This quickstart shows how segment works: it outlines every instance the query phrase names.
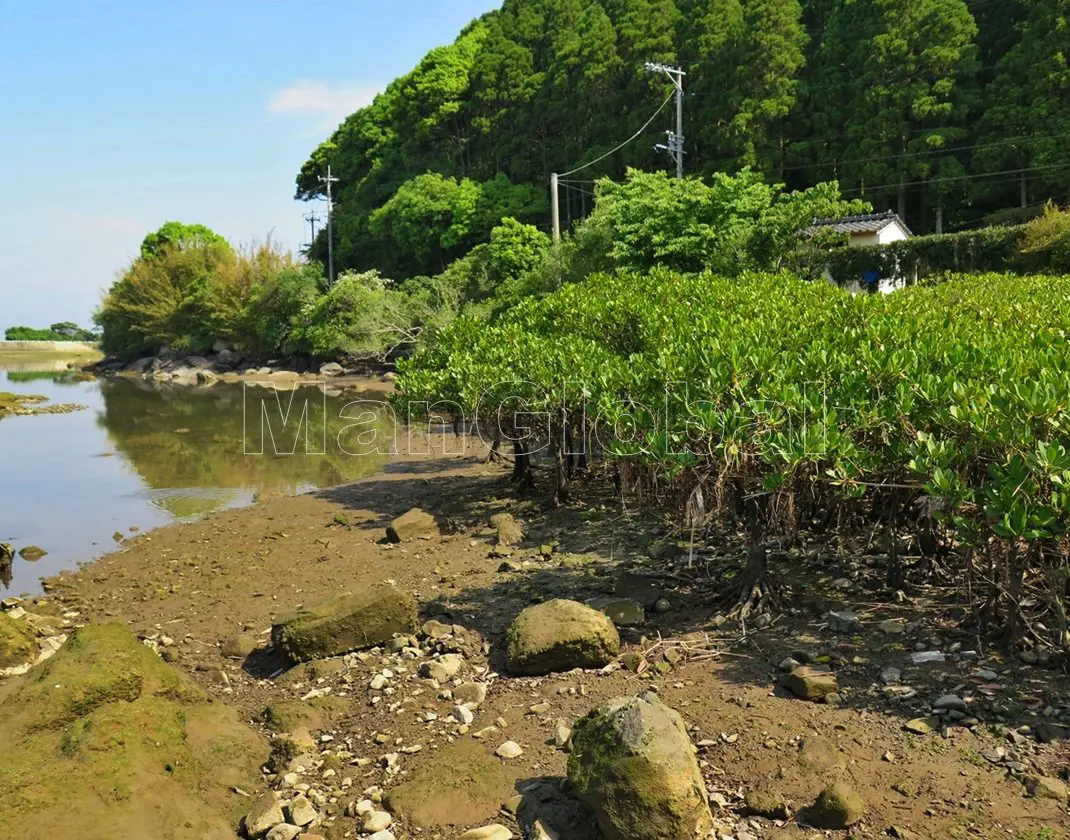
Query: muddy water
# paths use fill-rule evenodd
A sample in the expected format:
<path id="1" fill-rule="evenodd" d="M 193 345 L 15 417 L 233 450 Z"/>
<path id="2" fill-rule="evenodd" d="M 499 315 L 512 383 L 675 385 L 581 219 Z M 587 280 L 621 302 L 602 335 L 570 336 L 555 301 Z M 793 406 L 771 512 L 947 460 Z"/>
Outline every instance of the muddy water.
<path id="1" fill-rule="evenodd" d="M 12 580 L 0 580 L 0 595 L 41 591 L 39 580 L 114 549 L 121 537 L 223 508 L 249 504 L 259 493 L 298 493 L 345 483 L 380 470 L 389 456 L 387 412 L 374 404 L 383 400 L 383 392 L 339 391 L 310 386 L 290 391 L 243 385 L 217 384 L 209 388 L 156 385 L 140 380 L 75 381 L 63 362 L 0 364 L 0 391 L 41 395 L 56 403 L 79 403 L 87 409 L 65 414 L 6 417 L 0 421 L 0 542 L 11 542 L 16 550 L 34 544 L 49 553 L 35 563 L 16 557 Z"/>

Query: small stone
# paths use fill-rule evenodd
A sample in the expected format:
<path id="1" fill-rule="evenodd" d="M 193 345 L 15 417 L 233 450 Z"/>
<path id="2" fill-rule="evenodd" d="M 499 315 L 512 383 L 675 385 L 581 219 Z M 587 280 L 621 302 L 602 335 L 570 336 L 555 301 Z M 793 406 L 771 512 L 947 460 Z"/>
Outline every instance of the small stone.
<path id="1" fill-rule="evenodd" d="M 372 833 L 385 830 L 391 827 L 393 820 L 392 816 L 388 812 L 373 810 L 366 814 L 362 822 L 362 827 L 365 832 Z"/>
<path id="2" fill-rule="evenodd" d="M 953 694 L 949 694 L 941 696 L 933 704 L 933 709 L 944 709 L 953 710 L 965 713 L 968 707 L 963 699 Z"/>
<path id="3" fill-rule="evenodd" d="M 514 836 L 509 829 L 499 824 L 493 824 L 483 827 L 467 831 L 458 837 L 457 840 L 511 840 Z"/>
<path id="4" fill-rule="evenodd" d="M 889 635 L 896 634 L 901 634 L 905 632 L 906 626 L 902 620 L 898 619 L 890 619 L 882 621 L 878 624 L 878 629 L 882 632 Z"/>
<path id="5" fill-rule="evenodd" d="M 396 840 L 395 835 L 388 830 L 383 830 L 368 836 L 365 840 Z"/>
<path id="6" fill-rule="evenodd" d="M 229 658 L 236 659 L 244 659 L 254 652 L 258 648 L 258 643 L 255 637 L 245 634 L 238 634 L 229 637 L 225 640 L 222 646 L 223 655 Z"/>
<path id="7" fill-rule="evenodd" d="M 856 614 L 848 610 L 843 611 L 831 611 L 826 616 L 826 621 L 831 631 L 838 633 L 855 633 L 861 631 L 861 623 Z"/>
<path id="8" fill-rule="evenodd" d="M 911 720 L 905 724 L 905 729 L 914 733 L 923 735 L 932 733 L 940 728 L 940 723 L 939 719 L 932 717 L 926 718 L 916 718 Z"/>
<path id="9" fill-rule="evenodd" d="M 886 685 L 897 685 L 901 678 L 901 673 L 900 669 L 890 666 L 881 671 L 881 681 Z"/>
<path id="10" fill-rule="evenodd" d="M 452 691 L 454 701 L 460 704 L 469 706 L 469 708 L 475 708 L 480 704 L 485 701 L 487 693 L 487 684 L 481 683 L 469 682 L 456 686 Z"/>
<path id="11" fill-rule="evenodd" d="M 286 807 L 289 822 L 298 826 L 304 826 L 308 825 L 314 821 L 318 815 L 316 809 L 305 795 L 300 795 L 290 801 Z"/>
<path id="12" fill-rule="evenodd" d="M 566 749 L 571 738 L 571 728 L 563 721 L 559 720 L 555 726 L 554 743 L 558 749 Z"/>
<path id="13" fill-rule="evenodd" d="M 643 605 L 637 601 L 629 598 L 617 597 L 603 597 L 590 599 L 587 604 L 605 614 L 617 627 L 642 625 L 645 620 L 645 611 Z"/>
<path id="14" fill-rule="evenodd" d="M 376 691 L 381 690 L 386 686 L 387 680 L 382 674 L 377 674 L 372 679 L 369 685 L 370 689 Z"/>
<path id="15" fill-rule="evenodd" d="M 496 753 L 499 757 L 507 760 L 516 758 L 523 754 L 523 750 L 515 741 L 506 741 L 497 748 Z"/>
<path id="16" fill-rule="evenodd" d="M 453 717 L 461 723 L 465 725 L 471 725 L 474 721 L 474 715 L 471 709 L 464 705 L 457 705 L 452 711 Z"/>
<path id="17" fill-rule="evenodd" d="M 939 651 L 919 651 L 911 654 L 911 660 L 913 664 L 923 664 L 937 662 L 943 662 L 947 660 L 945 654 Z"/>
<path id="18" fill-rule="evenodd" d="M 748 812 L 754 815 L 773 820 L 787 820 L 790 816 L 789 808 L 782 795 L 768 791 L 762 790 L 749 790 L 744 797 L 744 803 Z"/>
<path id="19" fill-rule="evenodd" d="M 803 666 L 796 669 L 785 677 L 783 683 L 788 690 L 799 698 L 810 700 L 819 700 L 830 694 L 838 692 L 838 680 L 834 674 L 807 666 Z"/>
<path id="20" fill-rule="evenodd" d="M 655 603 L 653 608 L 655 613 L 662 614 L 669 612 L 671 609 L 671 604 L 666 598 L 659 598 Z"/>
<path id="21" fill-rule="evenodd" d="M 789 656 L 780 662 L 778 666 L 779 670 L 785 673 L 789 673 L 799 667 L 802 663 Z"/>
<path id="22" fill-rule="evenodd" d="M 292 840 L 302 834 L 303 827 L 284 823 L 282 823 L 272 828 L 267 834 L 265 840 Z"/>

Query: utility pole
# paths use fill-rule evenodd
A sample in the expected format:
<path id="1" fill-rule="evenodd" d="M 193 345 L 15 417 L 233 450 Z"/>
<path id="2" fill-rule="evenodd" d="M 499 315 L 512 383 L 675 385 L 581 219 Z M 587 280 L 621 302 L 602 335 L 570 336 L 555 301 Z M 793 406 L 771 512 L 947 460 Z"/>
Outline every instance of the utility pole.
<path id="1" fill-rule="evenodd" d="M 552 218 L 553 240 L 555 243 L 559 243 L 561 239 L 559 199 L 559 182 L 557 173 L 551 173 L 551 212 Z"/>
<path id="2" fill-rule="evenodd" d="M 339 181 L 337 177 L 332 177 L 330 164 L 328 170 L 326 177 L 319 175 L 319 181 L 326 184 L 327 210 L 328 254 L 328 287 L 334 287 L 333 241 L 333 229 L 332 218 L 333 214 L 332 189 L 332 184 Z"/>
<path id="3" fill-rule="evenodd" d="M 316 235 L 316 225 L 320 218 L 316 213 L 314 209 L 304 216 L 304 220 L 310 224 L 310 247 L 314 243 Z"/>
<path id="4" fill-rule="evenodd" d="M 667 131 L 668 139 L 667 144 L 659 144 L 655 146 L 656 150 L 669 152 L 676 162 L 677 168 L 677 178 L 682 180 L 684 172 L 685 138 L 683 132 L 683 106 L 684 94 L 683 81 L 686 74 L 681 68 L 657 63 L 648 62 L 645 66 L 648 72 L 665 73 L 673 83 L 676 89 L 676 131 Z"/>

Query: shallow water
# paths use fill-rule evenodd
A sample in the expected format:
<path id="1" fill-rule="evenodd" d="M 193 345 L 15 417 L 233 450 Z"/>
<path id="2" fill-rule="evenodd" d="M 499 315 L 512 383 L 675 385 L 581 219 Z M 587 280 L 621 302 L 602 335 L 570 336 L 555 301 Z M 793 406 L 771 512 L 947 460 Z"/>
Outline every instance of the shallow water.
<path id="1" fill-rule="evenodd" d="M 12 580 L 0 580 L 0 593 L 39 593 L 40 579 L 115 549 L 118 537 L 250 502 L 263 492 L 292 494 L 345 483 L 380 470 L 388 457 L 380 453 L 385 413 L 372 404 L 383 400 L 382 392 L 337 391 L 311 386 L 291 391 L 220 383 L 209 388 L 157 385 L 140 380 L 75 381 L 65 362 L 0 363 L 0 391 L 41 395 L 56 403 L 79 403 L 87 409 L 66 414 L 7 417 L 0 421 L 0 542 L 11 542 L 16 550 L 37 544 L 49 554 L 36 562 L 15 558 Z M 298 421 L 306 410 L 307 426 L 299 430 Z M 367 443 L 374 429 L 378 436 L 375 444 Z"/>

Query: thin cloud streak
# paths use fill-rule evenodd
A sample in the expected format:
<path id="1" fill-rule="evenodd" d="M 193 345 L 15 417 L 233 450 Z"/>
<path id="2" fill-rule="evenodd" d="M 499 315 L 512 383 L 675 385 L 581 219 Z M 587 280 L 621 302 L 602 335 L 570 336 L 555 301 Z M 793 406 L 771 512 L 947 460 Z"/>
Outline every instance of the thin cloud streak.
<path id="1" fill-rule="evenodd" d="M 307 113 L 335 117 L 342 117 L 370 104 L 383 89 L 378 86 L 368 86 L 353 88 L 333 88 L 322 82 L 301 82 L 285 88 L 274 95 L 267 103 L 267 110 L 274 114 Z"/>

